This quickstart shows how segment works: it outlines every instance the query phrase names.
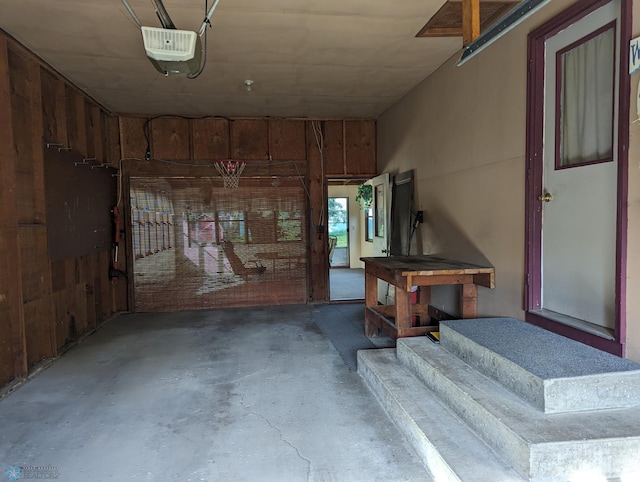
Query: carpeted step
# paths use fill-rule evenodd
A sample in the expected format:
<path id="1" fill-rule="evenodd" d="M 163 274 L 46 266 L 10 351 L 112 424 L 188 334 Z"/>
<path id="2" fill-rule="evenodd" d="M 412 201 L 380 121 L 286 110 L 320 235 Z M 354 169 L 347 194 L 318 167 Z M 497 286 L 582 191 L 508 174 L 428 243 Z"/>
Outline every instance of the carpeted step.
<path id="1" fill-rule="evenodd" d="M 491 377 L 546 413 L 559 413 L 590 410 L 623 408 L 640 406 L 640 364 L 618 357 L 513 318 L 488 318 L 457 320 L 442 322 L 440 328 L 441 346 L 481 372 Z"/>
<path id="2" fill-rule="evenodd" d="M 426 387 L 412 374 L 400 365 L 395 354 L 395 349 L 358 351 L 358 371 L 386 411 L 415 450 L 436 481 L 441 482 L 457 481 L 498 482 L 510 482 L 523 480 L 516 472 L 497 459 L 496 454 L 447 408 L 442 405 L 434 393 Z"/>
<path id="3" fill-rule="evenodd" d="M 576 480 L 576 474 L 590 472 L 611 478 L 640 473 L 640 407 L 632 408 L 556 414 L 545 414 L 494 380 L 480 373 L 441 346 L 433 343 L 425 337 L 397 339 L 397 356 L 402 365 L 412 372 L 448 407 L 453 411 L 481 438 L 526 479 L 537 480 Z"/>

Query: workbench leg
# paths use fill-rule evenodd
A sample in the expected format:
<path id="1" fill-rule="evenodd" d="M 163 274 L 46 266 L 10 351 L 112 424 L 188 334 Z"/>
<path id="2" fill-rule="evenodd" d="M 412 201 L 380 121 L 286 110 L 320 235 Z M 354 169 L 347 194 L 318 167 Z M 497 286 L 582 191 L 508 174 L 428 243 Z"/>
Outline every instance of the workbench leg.
<path id="1" fill-rule="evenodd" d="M 429 307 L 431 299 L 431 286 L 418 286 L 418 304 L 424 306 L 426 311 L 425 315 L 420 317 L 418 325 L 421 326 L 429 326 L 431 323 L 431 319 L 428 314 L 429 312 Z"/>
<path id="2" fill-rule="evenodd" d="M 462 318 L 477 318 L 477 287 L 474 283 L 462 285 L 461 304 Z"/>
<path id="3" fill-rule="evenodd" d="M 376 307 L 378 302 L 377 277 L 365 271 L 365 336 L 370 337 L 378 336 L 379 328 L 374 324 L 369 321 L 368 307 Z"/>
<path id="4" fill-rule="evenodd" d="M 405 336 L 404 333 L 411 328 L 411 293 L 396 286 L 395 295 L 395 323 L 399 337 Z"/>

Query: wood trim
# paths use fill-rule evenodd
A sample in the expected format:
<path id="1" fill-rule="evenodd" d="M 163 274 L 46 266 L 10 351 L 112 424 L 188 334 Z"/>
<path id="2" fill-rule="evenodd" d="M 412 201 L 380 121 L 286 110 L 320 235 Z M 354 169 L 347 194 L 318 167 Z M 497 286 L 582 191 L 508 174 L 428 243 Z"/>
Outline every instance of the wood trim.
<path id="1" fill-rule="evenodd" d="M 621 0 L 620 41 L 620 66 L 618 132 L 618 174 L 617 237 L 616 262 L 618 268 L 616 275 L 616 301 L 615 308 L 616 322 L 615 331 L 616 339 L 621 345 L 621 351 L 620 356 L 626 356 L 626 289 L 628 253 L 627 249 L 628 227 L 628 207 L 629 137 L 629 116 L 631 101 L 631 82 L 628 74 L 629 56 L 629 50 L 628 46 L 633 34 L 632 29 L 633 0 Z"/>

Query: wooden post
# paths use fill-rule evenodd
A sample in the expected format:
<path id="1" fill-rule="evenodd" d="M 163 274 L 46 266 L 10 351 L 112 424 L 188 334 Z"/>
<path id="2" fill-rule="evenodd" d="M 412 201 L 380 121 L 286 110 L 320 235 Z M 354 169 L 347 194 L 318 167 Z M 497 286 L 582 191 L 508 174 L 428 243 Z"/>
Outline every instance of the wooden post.
<path id="1" fill-rule="evenodd" d="M 466 46 L 480 36 L 480 0 L 462 0 L 462 15 L 463 45 Z"/>
<path id="2" fill-rule="evenodd" d="M 379 330 L 378 326 L 370 321 L 370 316 L 368 312 L 368 306 L 376 306 L 378 301 L 377 282 L 377 277 L 368 271 L 365 266 L 365 336 L 370 337 L 378 336 Z"/>
<path id="3" fill-rule="evenodd" d="M 461 302 L 461 312 L 462 318 L 477 318 L 477 286 L 472 283 L 462 285 Z"/>
<path id="4" fill-rule="evenodd" d="M 411 327 L 411 292 L 396 286 L 395 291 L 395 323 L 397 330 L 397 337 L 401 337 L 406 336 Z"/>

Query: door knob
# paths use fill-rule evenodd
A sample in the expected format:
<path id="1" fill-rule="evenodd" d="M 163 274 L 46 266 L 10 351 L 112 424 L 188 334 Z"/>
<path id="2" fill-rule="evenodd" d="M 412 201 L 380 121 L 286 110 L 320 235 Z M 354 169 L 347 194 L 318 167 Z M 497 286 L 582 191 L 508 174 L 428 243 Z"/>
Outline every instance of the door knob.
<path id="1" fill-rule="evenodd" d="M 549 202 L 553 199 L 553 195 L 547 192 L 538 196 L 538 199 L 541 201 L 545 202 Z"/>

